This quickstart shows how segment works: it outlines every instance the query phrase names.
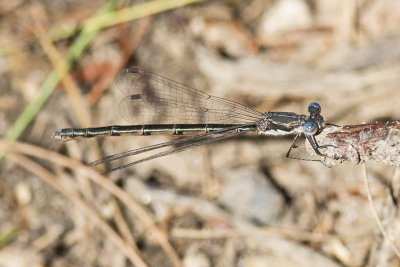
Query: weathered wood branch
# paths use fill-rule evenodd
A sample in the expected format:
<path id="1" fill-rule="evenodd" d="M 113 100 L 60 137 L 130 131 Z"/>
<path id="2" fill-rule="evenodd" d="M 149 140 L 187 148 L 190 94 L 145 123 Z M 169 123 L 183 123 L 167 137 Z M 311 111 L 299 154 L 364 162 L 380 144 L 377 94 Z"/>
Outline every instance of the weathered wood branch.
<path id="1" fill-rule="evenodd" d="M 316 138 L 319 145 L 322 146 L 321 151 L 326 156 L 322 161 L 328 165 L 335 165 L 344 161 L 348 161 L 357 164 L 371 160 L 385 165 L 400 166 L 400 122 L 395 121 L 393 122 L 379 122 L 366 124 L 341 126 L 327 125 L 323 130 Z M 311 153 L 312 149 L 306 148 Z"/>

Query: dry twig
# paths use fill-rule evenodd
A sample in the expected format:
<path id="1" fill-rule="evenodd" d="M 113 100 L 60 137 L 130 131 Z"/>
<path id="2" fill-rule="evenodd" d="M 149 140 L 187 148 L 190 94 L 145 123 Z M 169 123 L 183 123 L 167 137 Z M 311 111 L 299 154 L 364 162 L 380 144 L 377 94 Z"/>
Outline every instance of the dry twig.
<path id="1" fill-rule="evenodd" d="M 357 164 L 372 160 L 385 165 L 400 166 L 400 122 L 394 122 L 380 122 L 358 125 L 336 126 L 332 125 L 328 125 L 316 138 L 319 145 L 325 147 L 320 150 L 326 156 L 323 162 L 332 166 L 344 161 L 348 161 Z"/>

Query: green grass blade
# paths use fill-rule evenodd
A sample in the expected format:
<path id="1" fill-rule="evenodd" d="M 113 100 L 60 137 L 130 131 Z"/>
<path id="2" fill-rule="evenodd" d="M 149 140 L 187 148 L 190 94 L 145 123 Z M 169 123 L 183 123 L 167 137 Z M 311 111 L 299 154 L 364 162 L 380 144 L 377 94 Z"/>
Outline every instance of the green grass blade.
<path id="1" fill-rule="evenodd" d="M 2 233 L 0 233 L 0 249 L 6 245 L 14 238 L 18 235 L 19 231 L 19 227 L 16 227 L 16 226 Z"/>
<path id="2" fill-rule="evenodd" d="M 145 2 L 131 7 L 125 8 L 115 12 L 106 14 L 89 19 L 84 22 L 85 29 L 89 31 L 98 30 L 96 29 L 112 26 L 121 23 L 162 12 L 198 2 L 200 2 L 203 0 L 155 0 L 153 1 Z"/>
<path id="3" fill-rule="evenodd" d="M 39 95 L 29 103 L 6 134 L 4 139 L 9 142 L 12 142 L 18 139 L 18 138 L 26 128 L 46 102 L 64 74 L 65 73 L 59 73 L 55 70 L 53 70 L 39 89 Z M 65 61 L 66 67 L 66 71 L 70 68 L 76 59 L 79 58 L 82 53 L 97 33 L 97 31 L 87 31 L 83 30 L 71 47 Z M 98 15 L 103 15 L 115 9 L 119 1 L 117 0 L 110 0 L 104 7 L 99 10 Z"/>

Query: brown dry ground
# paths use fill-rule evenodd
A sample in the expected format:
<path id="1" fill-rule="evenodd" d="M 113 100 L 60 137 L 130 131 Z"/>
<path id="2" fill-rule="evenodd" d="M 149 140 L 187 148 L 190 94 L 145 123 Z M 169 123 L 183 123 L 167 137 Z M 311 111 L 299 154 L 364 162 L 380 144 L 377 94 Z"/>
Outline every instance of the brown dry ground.
<path id="1" fill-rule="evenodd" d="M 174 265 L 195 266 L 400 266 L 400 262 L 387 239 L 383 237 L 372 218 L 360 166 L 343 163 L 329 169 L 320 163 L 284 159 L 291 138 L 237 138 L 183 152 L 109 174 L 107 178 L 129 195 L 138 206 L 136 210 L 108 191 L 113 185 L 99 186 L 87 178 L 91 175 L 77 162 L 87 163 L 104 155 L 166 141 L 168 137 L 142 137 L 100 138 L 91 143 L 80 141 L 61 143 L 49 138 L 54 130 L 69 127 L 80 127 L 87 115 L 91 126 L 126 124 L 118 115 L 117 107 L 120 100 L 118 92 L 109 86 L 115 71 L 125 66 L 136 66 L 202 90 L 210 94 L 232 99 L 260 111 L 273 110 L 305 113 L 309 101 L 320 102 L 325 120 L 340 125 L 400 119 L 400 2 L 387 0 L 372 1 L 368 0 L 313 1 L 293 0 L 272 1 L 260 0 L 226 0 L 203 2 L 101 30 L 69 71 L 71 81 L 78 86 L 83 105 L 65 92 L 69 82 L 60 84 L 18 141 L 45 148 L 52 161 L 40 157 L 31 147 L 23 148 L 35 165 L 23 160 L 18 153 L 7 152 L 0 165 L 0 266 L 131 266 L 136 256 L 149 266 L 173 266 L 174 255 L 178 257 Z M 0 135 L 4 136 L 26 105 L 33 99 L 54 66 L 49 58 L 52 54 L 40 40 L 67 25 L 76 25 L 94 14 L 106 1 L 29 1 L 0 1 Z M 398 202 L 400 177 L 398 168 L 367 162 L 368 176 L 376 208 L 385 228 L 399 246 L 400 231 Z M 63 57 L 77 38 L 78 32 L 64 37 L 60 35 L 52 44 Z M 57 152 L 77 160 L 71 167 L 49 152 Z M 50 173 L 34 172 L 29 166 L 40 166 Z M 125 1 L 120 8 L 139 3 Z M 95 88 L 105 88 L 104 92 L 96 93 Z M 162 247 L 162 240 L 170 243 Z"/>

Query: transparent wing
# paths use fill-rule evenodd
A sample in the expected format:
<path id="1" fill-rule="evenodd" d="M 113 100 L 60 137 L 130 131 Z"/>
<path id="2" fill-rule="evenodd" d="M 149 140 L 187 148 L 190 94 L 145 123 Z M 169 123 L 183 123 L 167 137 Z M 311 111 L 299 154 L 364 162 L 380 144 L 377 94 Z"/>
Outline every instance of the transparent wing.
<path id="1" fill-rule="evenodd" d="M 236 102 L 206 94 L 200 91 L 157 75 L 149 73 L 137 68 L 129 68 L 121 71 L 116 75 L 115 82 L 115 86 L 119 88 L 125 96 L 119 105 L 119 112 L 126 121 L 133 124 L 160 124 L 211 123 L 242 124 L 256 121 L 261 118 L 262 113 L 249 108 Z"/>
<path id="2" fill-rule="evenodd" d="M 299 137 L 294 140 L 294 143 L 292 149 L 291 147 L 289 158 L 294 159 L 296 159 L 306 161 L 315 161 L 320 162 L 326 166 L 327 167 L 331 167 L 334 165 L 331 165 L 329 161 L 325 160 L 327 158 L 316 154 L 311 145 L 309 141 L 305 138 L 304 134 L 301 134 Z M 318 149 L 323 155 L 324 153 L 325 149 L 322 145 Z"/>
<path id="3" fill-rule="evenodd" d="M 198 146 L 207 144 L 225 139 L 240 135 L 242 135 L 251 130 L 246 130 L 244 131 L 225 134 L 224 133 L 215 135 L 205 136 L 205 139 L 198 139 L 193 142 L 182 142 L 181 146 L 164 151 L 155 153 L 156 154 L 151 155 L 121 166 L 114 168 L 109 171 L 110 172 L 118 170 L 142 163 L 148 161 L 158 158 L 173 154 L 193 148 Z M 149 147 L 147 148 L 143 148 L 138 151 L 131 151 L 134 152 L 129 155 L 141 154 L 142 152 L 146 152 L 158 149 L 153 147 Z M 172 145 L 170 141 L 164 144 L 160 144 L 159 148 L 164 147 Z M 183 140 L 186 141 L 188 140 Z"/>
<path id="4" fill-rule="evenodd" d="M 218 135 L 222 135 L 229 131 L 234 130 L 240 127 L 247 126 L 245 125 L 239 126 L 234 126 L 216 131 L 203 133 L 192 136 L 188 136 L 183 138 L 174 140 L 145 147 L 135 149 L 107 156 L 92 162 L 88 165 L 95 166 L 104 163 L 127 157 L 144 153 L 150 151 L 158 149 L 175 145 L 181 145 L 186 143 L 190 143 L 195 144 L 201 142 L 201 140 L 209 138 L 214 138 Z M 253 130 L 249 129 L 247 130 L 241 131 L 238 133 L 246 133 Z M 231 134 L 226 134 L 233 137 L 235 133 Z M 252 125 L 246 125 L 251 127 Z"/>

